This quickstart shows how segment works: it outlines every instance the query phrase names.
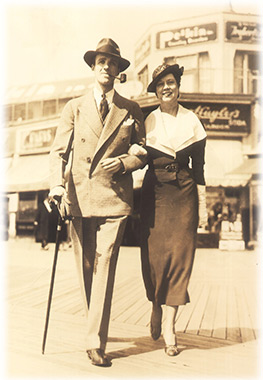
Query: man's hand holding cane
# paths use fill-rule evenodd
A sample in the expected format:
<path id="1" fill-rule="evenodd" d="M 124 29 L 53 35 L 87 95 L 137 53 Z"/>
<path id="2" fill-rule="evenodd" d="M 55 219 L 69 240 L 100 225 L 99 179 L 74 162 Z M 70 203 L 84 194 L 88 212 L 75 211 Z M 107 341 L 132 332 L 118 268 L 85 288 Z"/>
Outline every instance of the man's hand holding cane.
<path id="1" fill-rule="evenodd" d="M 62 186 L 57 186 L 53 188 L 52 188 L 49 193 L 49 202 L 53 202 L 57 207 L 62 220 L 69 219 L 71 219 L 70 212 L 70 201 L 68 200 L 67 193 L 64 187 Z"/>

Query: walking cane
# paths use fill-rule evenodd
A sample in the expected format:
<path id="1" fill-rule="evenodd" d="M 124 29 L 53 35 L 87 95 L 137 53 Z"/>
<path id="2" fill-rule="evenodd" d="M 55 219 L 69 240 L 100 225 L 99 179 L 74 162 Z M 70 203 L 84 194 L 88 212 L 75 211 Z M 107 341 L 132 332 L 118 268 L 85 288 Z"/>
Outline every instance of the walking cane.
<path id="1" fill-rule="evenodd" d="M 56 235 L 55 252 L 54 256 L 53 263 L 51 278 L 49 293 L 47 308 L 44 332 L 42 346 L 42 354 L 44 354 L 46 341 L 49 319 L 51 304 L 54 285 L 56 266 L 60 243 L 60 238 L 62 226 L 62 221 L 66 218 L 62 218 L 58 205 L 57 206 L 59 211 Z"/>

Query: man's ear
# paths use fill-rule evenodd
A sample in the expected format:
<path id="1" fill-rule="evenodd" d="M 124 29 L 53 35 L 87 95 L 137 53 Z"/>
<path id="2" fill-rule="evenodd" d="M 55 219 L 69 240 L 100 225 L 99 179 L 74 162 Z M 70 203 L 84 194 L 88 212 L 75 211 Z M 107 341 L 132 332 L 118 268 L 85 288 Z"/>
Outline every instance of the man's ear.
<path id="1" fill-rule="evenodd" d="M 95 65 L 93 64 L 92 63 L 91 68 L 94 72 Z"/>

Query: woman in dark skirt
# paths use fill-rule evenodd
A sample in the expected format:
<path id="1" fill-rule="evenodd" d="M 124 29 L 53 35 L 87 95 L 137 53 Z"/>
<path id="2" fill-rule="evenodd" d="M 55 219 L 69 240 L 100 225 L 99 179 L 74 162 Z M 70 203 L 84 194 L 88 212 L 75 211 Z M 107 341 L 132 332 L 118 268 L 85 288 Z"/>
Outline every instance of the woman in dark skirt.
<path id="1" fill-rule="evenodd" d="M 166 306 L 166 320 L 162 331 L 165 342 L 165 351 L 167 355 L 172 356 L 178 354 L 175 327 L 175 320 L 179 305 L 183 305 L 190 301 L 187 289 L 192 269 L 196 245 L 197 227 L 205 225 L 207 221 L 205 191 L 205 183 L 203 170 L 206 133 L 201 123 L 195 114 L 178 103 L 179 90 L 183 68 L 176 64 L 169 66 L 164 64 L 157 67 L 153 74 L 153 79 L 148 88 L 148 92 L 155 92 L 160 102 L 160 107 L 153 111 L 147 118 L 145 122 L 146 130 L 146 146 L 149 158 L 149 167 L 143 182 L 141 202 L 141 254 L 143 278 L 148 299 L 152 302 L 151 333 L 153 339 L 157 340 L 161 334 L 162 314 L 162 305 Z"/>

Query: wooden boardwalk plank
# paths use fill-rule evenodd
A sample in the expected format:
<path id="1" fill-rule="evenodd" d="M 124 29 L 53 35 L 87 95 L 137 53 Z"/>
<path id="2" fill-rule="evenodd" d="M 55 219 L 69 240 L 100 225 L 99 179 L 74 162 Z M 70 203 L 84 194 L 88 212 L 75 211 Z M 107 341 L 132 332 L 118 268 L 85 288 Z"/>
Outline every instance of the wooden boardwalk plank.
<path id="1" fill-rule="evenodd" d="M 220 284 L 218 293 L 217 298 L 215 301 L 216 305 L 216 309 L 213 328 L 212 335 L 212 337 L 222 339 L 226 339 L 226 310 L 227 304 L 226 306 L 227 294 L 227 286 L 224 284 Z"/>
<path id="2" fill-rule="evenodd" d="M 257 339 L 259 336 L 259 327 L 261 324 L 262 320 L 262 316 L 259 315 L 259 305 L 261 301 L 261 297 L 259 294 L 259 289 L 258 287 L 258 292 L 252 291 L 251 290 L 251 286 L 244 286 L 243 288 L 244 292 L 244 296 L 247 307 L 250 311 L 250 317 L 255 335 Z M 253 294 L 253 296 L 250 295 Z"/>
<path id="3" fill-rule="evenodd" d="M 142 313 L 140 317 L 136 323 L 138 325 L 142 326 L 149 327 L 151 314 L 152 306 L 151 302 L 144 298 L 145 302 L 143 307 L 142 308 Z"/>
<path id="4" fill-rule="evenodd" d="M 227 298 L 227 339 L 230 340 L 237 342 L 241 342 L 241 334 L 239 321 L 237 307 L 237 302 L 235 296 L 235 287 L 233 286 L 228 285 Z"/>
<path id="5" fill-rule="evenodd" d="M 246 301 L 246 298 L 243 286 L 238 286 L 240 287 L 236 287 L 236 296 L 237 306 L 239 318 L 239 323 L 241 335 L 241 338 L 242 342 L 245 342 L 253 340 L 256 338 L 255 332 L 252 325 L 251 314 L 248 304 Z"/>
<path id="6" fill-rule="evenodd" d="M 190 318 L 188 323 L 187 326 L 186 333 L 196 334 L 196 336 L 199 332 L 201 321 L 203 317 L 205 310 L 205 306 L 206 306 L 210 290 L 208 286 L 204 285 L 201 292 L 194 309 L 193 310 L 193 311 L 189 317 Z"/>
<path id="7" fill-rule="evenodd" d="M 204 284 L 199 281 L 198 281 L 195 286 L 192 290 L 190 294 L 191 300 L 191 302 L 183 306 L 180 306 L 178 312 L 175 325 L 177 331 L 187 332 L 188 327 L 191 316 L 193 313 L 199 301 L 202 290 L 204 286 Z"/>
<path id="8" fill-rule="evenodd" d="M 216 311 L 217 302 L 216 304 L 216 302 L 218 294 L 219 286 L 217 285 L 211 284 L 210 286 L 210 290 L 209 295 L 206 306 L 205 307 L 205 311 L 202 318 L 200 327 L 199 331 L 199 335 L 206 336 L 212 336 L 213 329 Z"/>
<path id="9" fill-rule="evenodd" d="M 136 302 L 138 298 L 138 292 L 142 286 L 138 283 L 134 283 L 132 287 L 127 288 L 126 296 L 125 294 L 121 299 L 115 298 L 118 297 L 118 293 L 116 296 L 113 300 L 112 315 L 112 319 L 117 319 L 117 318 L 121 321 L 126 318 L 127 313 L 129 313 L 129 308 L 136 303 Z"/>

